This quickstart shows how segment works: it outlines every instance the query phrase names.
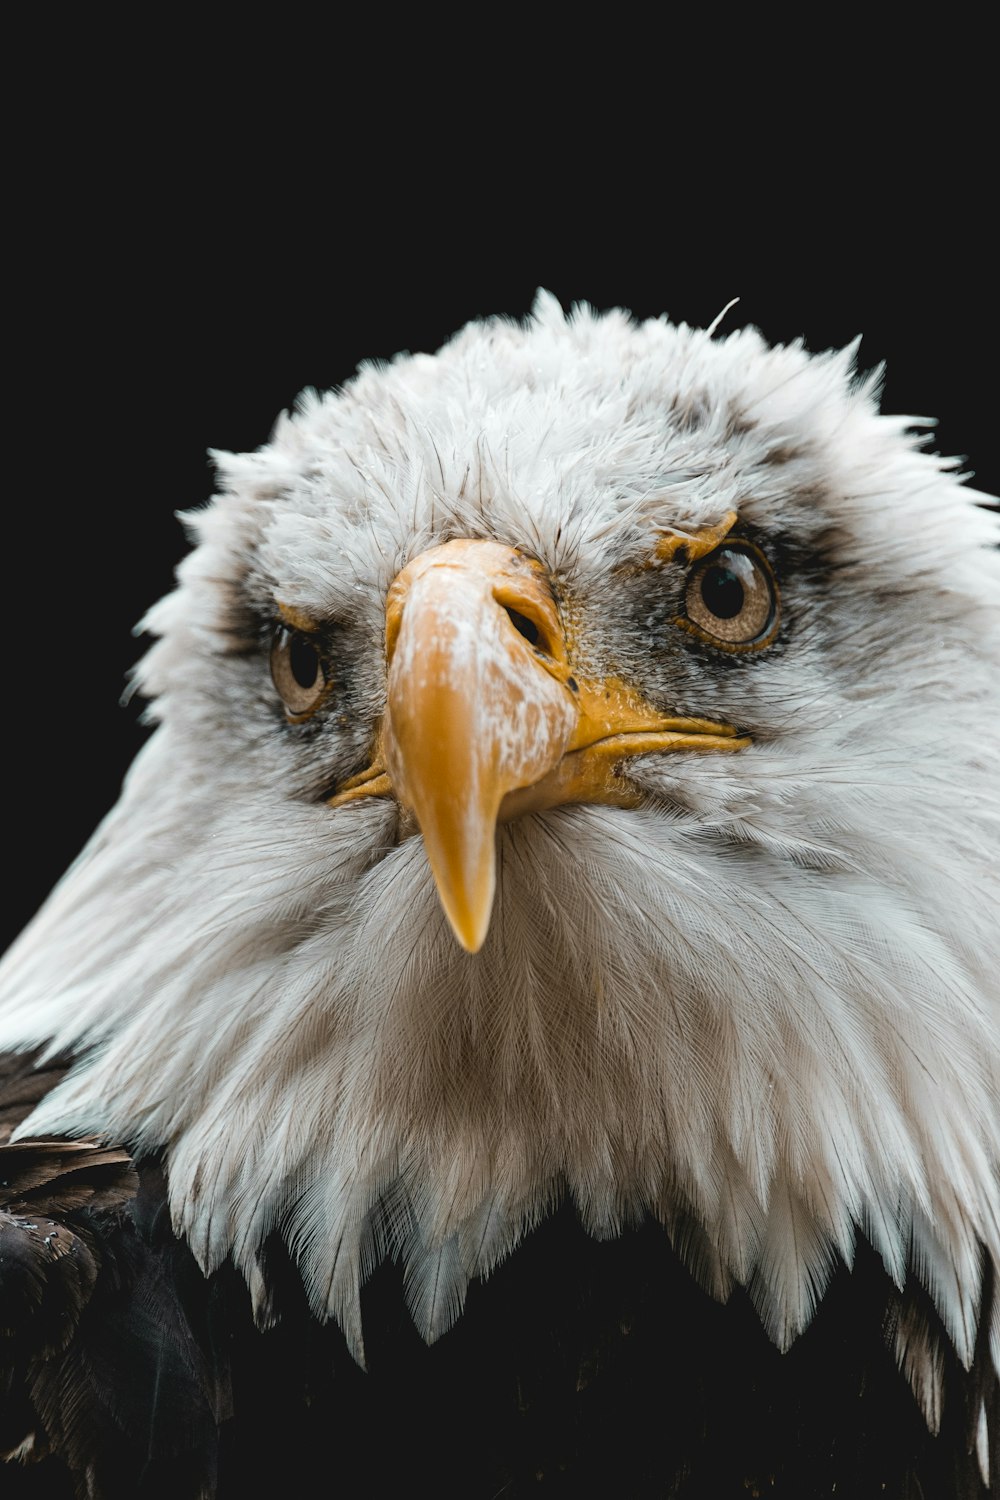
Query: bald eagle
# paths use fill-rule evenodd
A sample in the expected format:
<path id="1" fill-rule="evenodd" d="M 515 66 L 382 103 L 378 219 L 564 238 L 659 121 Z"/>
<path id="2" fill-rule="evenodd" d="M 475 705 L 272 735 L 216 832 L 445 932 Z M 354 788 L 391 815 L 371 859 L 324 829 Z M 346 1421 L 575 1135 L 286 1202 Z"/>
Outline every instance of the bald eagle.
<path id="1" fill-rule="evenodd" d="M 711 1497 L 978 1497 L 995 1493 L 1000 1471 L 1000 923 L 1000 565 L 995 517 L 907 419 L 879 413 L 876 376 L 858 377 L 853 350 L 824 352 L 575 307 L 540 293 L 529 320 L 472 323 L 438 352 L 365 367 L 341 391 L 305 395 L 254 454 L 216 453 L 219 494 L 186 521 L 195 545 L 144 624 L 156 640 L 135 673 L 155 724 L 111 813 L 0 966 L 0 1358 L 5 1494 L 182 1500 L 264 1493 Z"/>

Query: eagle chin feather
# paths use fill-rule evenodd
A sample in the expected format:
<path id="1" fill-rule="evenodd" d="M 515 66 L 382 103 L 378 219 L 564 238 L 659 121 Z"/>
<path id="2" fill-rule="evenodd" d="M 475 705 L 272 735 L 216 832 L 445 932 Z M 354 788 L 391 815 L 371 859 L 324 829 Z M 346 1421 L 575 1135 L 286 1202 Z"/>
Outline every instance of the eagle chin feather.
<path id="1" fill-rule="evenodd" d="M 770 349 L 752 328 L 721 339 L 681 325 L 561 308 L 540 293 L 530 321 L 471 324 L 435 356 L 400 357 L 325 397 L 308 392 L 254 455 L 215 454 L 222 486 L 210 508 L 185 518 L 195 546 L 145 627 L 158 638 L 135 674 L 157 724 L 115 807 L 0 969 L 0 1049 L 67 1063 L 15 1128 L 7 1154 L 53 1151 L 53 1182 L 78 1149 L 112 1178 L 132 1158 L 162 1164 L 171 1231 L 209 1279 L 238 1268 L 263 1329 L 280 1318 L 270 1266 L 278 1252 L 296 1267 L 312 1317 L 338 1325 L 358 1364 L 366 1362 L 364 1287 L 397 1261 L 406 1310 L 427 1344 L 459 1326 L 470 1289 L 499 1272 L 547 1222 L 569 1211 L 595 1241 L 637 1234 L 653 1221 L 694 1280 L 719 1303 L 746 1292 L 776 1349 L 791 1351 L 858 1255 L 873 1250 L 891 1291 L 886 1335 L 932 1433 L 941 1431 L 952 1359 L 984 1392 L 967 1424 L 984 1476 L 1000 1425 L 1000 1002 L 996 985 L 1000 742 L 991 729 L 1000 678 L 1000 577 L 995 519 L 907 420 L 877 412 L 877 378 L 855 375 L 855 349 L 812 356 L 800 344 Z M 735 726 L 750 746 L 734 754 L 637 753 L 626 765 L 632 805 L 567 803 L 498 825 L 493 916 L 478 954 L 455 942 L 412 810 L 383 794 L 327 805 L 373 762 L 386 709 L 386 597 L 408 563 L 457 538 L 499 541 L 540 568 L 564 621 L 571 681 L 621 683 L 661 713 Z M 775 640 L 733 649 L 685 620 L 685 551 L 734 512 L 744 555 L 765 556 L 781 594 Z M 282 713 L 266 664 L 280 605 L 286 620 L 313 622 L 330 694 L 304 723 Z M 61 1212 L 85 1206 L 66 1188 Z"/>

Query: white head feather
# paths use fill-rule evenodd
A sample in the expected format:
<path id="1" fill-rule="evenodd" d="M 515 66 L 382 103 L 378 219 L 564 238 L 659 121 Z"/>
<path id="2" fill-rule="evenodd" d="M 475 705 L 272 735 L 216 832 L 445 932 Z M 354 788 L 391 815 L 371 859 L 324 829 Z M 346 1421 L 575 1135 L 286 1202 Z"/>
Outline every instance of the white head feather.
<path id="1" fill-rule="evenodd" d="M 254 1288 L 261 1242 L 277 1228 L 294 1250 L 316 1314 L 336 1317 L 360 1352 L 359 1284 L 382 1255 L 403 1256 L 416 1323 L 432 1338 L 459 1312 L 468 1277 L 483 1274 L 567 1191 L 597 1236 L 650 1212 L 668 1226 L 696 1274 L 717 1294 L 747 1283 L 772 1336 L 784 1346 L 806 1325 L 838 1254 L 849 1262 L 860 1230 L 900 1283 L 909 1265 L 928 1287 L 962 1358 L 972 1358 L 985 1252 L 1000 1268 L 1000 1004 L 998 1000 L 1000 576 L 994 520 L 902 419 L 876 414 L 874 381 L 853 379 L 853 350 L 811 357 L 800 346 L 768 348 L 752 329 L 718 340 L 684 326 L 562 310 L 542 294 L 526 327 L 499 320 L 469 326 L 439 353 L 366 368 L 340 393 L 306 396 L 257 454 L 216 456 L 225 487 L 207 511 L 187 518 L 198 544 L 147 625 L 160 637 L 139 671 L 159 722 L 116 807 L 1 968 L 0 1045 L 81 1049 L 78 1067 L 38 1108 L 22 1133 L 98 1131 L 167 1157 L 173 1219 L 207 1269 L 232 1254 Z M 384 600 L 397 571 L 428 546 L 455 536 L 492 537 L 534 553 L 560 580 L 587 668 L 627 678 L 674 713 L 722 718 L 750 731 L 753 747 L 736 756 L 644 756 L 629 771 L 647 795 L 642 807 L 568 806 L 501 827 L 494 920 L 480 954 L 463 952 L 445 922 L 419 836 L 403 837 L 391 798 L 330 810 L 319 795 L 363 767 L 385 701 Z M 622 569 L 663 532 L 711 526 L 733 508 L 767 541 L 780 576 L 785 615 L 780 643 L 754 659 L 724 660 L 673 629 L 652 574 Z M 280 601 L 333 622 L 342 646 L 342 696 L 318 732 L 292 733 L 278 710 L 261 629 Z"/>

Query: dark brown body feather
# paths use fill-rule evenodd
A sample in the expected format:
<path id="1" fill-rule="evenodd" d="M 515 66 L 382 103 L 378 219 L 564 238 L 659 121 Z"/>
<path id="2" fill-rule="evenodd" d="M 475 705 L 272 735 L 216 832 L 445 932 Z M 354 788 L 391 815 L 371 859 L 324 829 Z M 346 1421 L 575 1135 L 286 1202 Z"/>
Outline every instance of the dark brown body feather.
<path id="1" fill-rule="evenodd" d="M 7 1183 L 0 1288 L 5 1317 L 3 1445 L 29 1450 L 2 1473 L 2 1493 L 41 1500 L 230 1497 L 269 1493 L 395 1496 L 420 1491 L 472 1500 L 521 1495 L 675 1497 L 679 1500 L 747 1500 L 748 1496 L 898 1500 L 983 1500 L 988 1494 L 972 1449 L 978 1403 L 987 1400 L 994 1446 L 1000 1438 L 1000 1390 L 982 1342 L 971 1373 L 961 1368 L 926 1298 L 911 1286 L 901 1298 L 870 1248 L 860 1243 L 854 1269 L 840 1268 L 811 1327 L 784 1356 L 772 1346 L 744 1292 L 721 1306 L 697 1288 L 656 1225 L 599 1244 L 581 1230 L 568 1204 L 536 1231 L 486 1283 L 474 1283 L 458 1325 L 430 1349 L 417 1336 L 406 1310 L 401 1270 L 382 1266 L 363 1293 L 368 1371 L 355 1364 L 337 1327 L 318 1325 L 308 1311 L 297 1275 L 277 1241 L 266 1265 L 279 1321 L 266 1332 L 255 1327 L 243 1281 L 229 1265 L 207 1280 L 171 1230 L 159 1164 L 147 1160 L 134 1176 L 125 1154 L 89 1143 L 43 1142 L 0 1148 Z M 903 1308 L 927 1320 L 942 1348 L 945 1396 L 940 1433 L 931 1435 L 885 1338 Z M 8 1122 L 58 1076 L 53 1069 L 29 1085 L 22 1069 L 7 1095 Z"/>

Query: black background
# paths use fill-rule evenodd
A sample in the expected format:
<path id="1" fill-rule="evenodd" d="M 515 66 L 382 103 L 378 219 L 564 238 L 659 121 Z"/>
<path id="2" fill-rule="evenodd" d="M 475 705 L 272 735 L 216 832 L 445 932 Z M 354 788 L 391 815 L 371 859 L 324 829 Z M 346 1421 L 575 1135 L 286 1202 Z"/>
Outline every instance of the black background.
<path id="1" fill-rule="evenodd" d="M 811 349 L 842 345 L 862 333 L 862 367 L 886 361 L 885 409 L 937 417 L 939 450 L 967 457 L 978 487 L 997 492 L 994 233 L 987 221 L 994 153 L 985 91 L 967 71 L 946 96 L 934 82 L 953 65 L 930 41 L 907 97 L 878 103 L 878 65 L 846 74 L 832 93 L 801 68 L 779 80 L 756 74 L 731 98 L 714 77 L 691 103 L 662 88 L 639 113 L 635 55 L 609 98 L 598 55 L 556 95 L 524 56 L 457 85 L 447 70 L 408 71 L 401 49 L 391 78 L 355 52 L 316 62 L 308 38 L 271 60 L 265 35 L 251 75 L 191 43 L 153 72 L 96 61 L 102 39 L 65 38 L 56 74 L 44 65 L 44 104 L 28 114 L 17 155 L 8 281 L 9 467 L 3 567 L 8 619 L 3 751 L 6 886 L 0 947 L 15 935 L 116 797 L 123 773 L 144 738 L 137 704 L 118 706 L 127 670 L 143 649 L 131 628 L 168 587 L 186 545 L 174 512 L 203 504 L 213 491 L 207 449 L 252 450 L 304 387 L 341 384 L 361 359 L 432 349 L 473 316 L 526 313 L 540 284 L 567 305 L 576 299 L 706 325 L 736 296 L 722 330 L 754 322 L 772 342 L 803 335 Z M 356 63 L 361 84 L 348 100 L 342 87 Z"/>

